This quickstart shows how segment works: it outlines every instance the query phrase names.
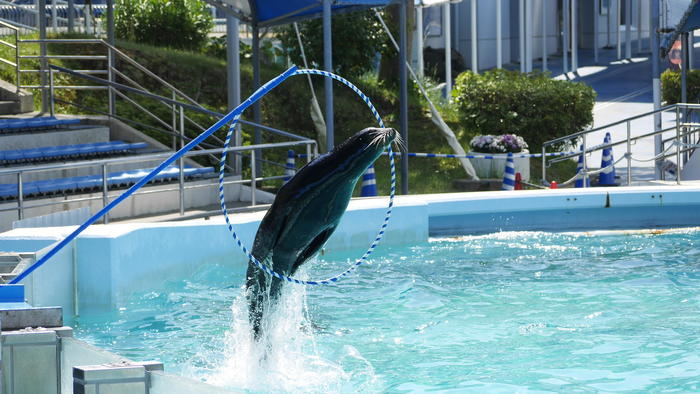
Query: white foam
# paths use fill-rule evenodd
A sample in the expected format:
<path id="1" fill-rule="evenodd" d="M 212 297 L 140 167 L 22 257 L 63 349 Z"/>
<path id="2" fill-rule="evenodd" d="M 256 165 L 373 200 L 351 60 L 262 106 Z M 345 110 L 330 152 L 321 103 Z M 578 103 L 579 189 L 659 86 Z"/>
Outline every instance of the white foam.
<path id="1" fill-rule="evenodd" d="M 358 380 L 361 385 L 374 384 L 376 380 L 373 368 L 352 346 L 345 346 L 339 351 L 328 352 L 338 360 L 331 360 L 323 356 L 316 345 L 315 333 L 308 317 L 306 286 L 285 284 L 278 302 L 270 306 L 262 322 L 262 337 L 256 341 L 253 337 L 248 318 L 247 300 L 243 291 L 234 301 L 232 306 L 233 318 L 232 327 L 227 331 L 223 353 L 223 363 L 206 377 L 207 382 L 215 385 L 244 390 L 272 392 L 332 392 L 343 391 L 348 388 L 357 388 Z M 298 272 L 299 277 L 307 277 L 303 272 Z M 351 372 L 344 371 L 344 366 L 349 367 Z"/>

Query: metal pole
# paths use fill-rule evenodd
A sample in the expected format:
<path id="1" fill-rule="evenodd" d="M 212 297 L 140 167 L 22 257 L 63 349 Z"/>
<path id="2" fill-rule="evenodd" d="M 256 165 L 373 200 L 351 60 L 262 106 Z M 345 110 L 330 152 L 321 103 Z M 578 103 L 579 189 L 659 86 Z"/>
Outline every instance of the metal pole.
<path id="1" fill-rule="evenodd" d="M 323 38 L 324 68 L 326 72 L 333 72 L 332 59 L 332 44 L 331 21 L 331 8 L 332 0 L 323 0 Z M 327 151 L 330 152 L 334 146 L 334 130 L 333 87 L 331 78 L 327 77 L 324 80 L 325 102 Z"/>
<path id="2" fill-rule="evenodd" d="M 546 177 L 546 149 L 544 145 L 542 147 L 542 175 L 541 182 L 544 186 L 545 185 L 547 184 Z"/>
<path id="3" fill-rule="evenodd" d="M 116 97 L 115 92 L 112 86 L 108 86 L 108 102 L 109 112 L 110 116 L 116 116 Z M 108 72 L 108 82 L 114 82 L 114 56 L 112 48 L 108 47 L 107 49 L 108 53 L 108 60 L 107 64 Z"/>
<path id="4" fill-rule="evenodd" d="M 176 104 L 173 103 L 171 106 L 171 116 L 172 126 L 171 126 L 173 134 L 172 137 L 172 149 L 173 151 L 177 151 L 177 138 L 175 134 L 178 129 L 177 126 L 177 109 Z M 172 100 L 175 101 L 176 99 L 176 94 L 174 90 L 172 92 Z"/>
<path id="5" fill-rule="evenodd" d="M 637 35 L 638 53 L 642 53 L 642 0 L 636 0 L 637 6 Z"/>
<path id="6" fill-rule="evenodd" d="M 594 31 L 593 41 L 594 63 L 597 64 L 599 63 L 599 21 L 600 7 L 599 0 L 593 0 L 594 7 L 593 12 L 593 33 Z"/>
<path id="7" fill-rule="evenodd" d="M 409 145 L 408 132 L 408 104 L 407 73 L 406 63 L 407 55 L 407 33 L 406 29 L 408 0 L 402 0 L 399 4 L 400 8 L 399 19 L 400 28 L 399 30 L 400 36 L 399 49 L 399 77 L 400 99 L 400 131 L 407 150 Z M 408 194 L 409 187 L 408 182 L 408 155 L 401 155 L 401 186 L 402 194 Z"/>
<path id="8" fill-rule="evenodd" d="M 571 58 L 572 72 L 577 72 L 578 68 L 578 46 L 577 37 L 578 29 L 577 6 L 578 0 L 571 0 L 571 52 L 572 50 Z"/>
<path id="9" fill-rule="evenodd" d="M 583 170 L 582 168 L 583 174 L 583 178 L 582 187 L 585 188 L 588 186 L 588 180 L 589 176 L 588 175 L 587 158 L 586 153 L 587 155 L 587 150 L 586 135 L 584 134 L 582 140 L 583 138 L 583 146 L 582 159 Z"/>
<path id="10" fill-rule="evenodd" d="M 58 31 L 56 2 L 54 0 L 51 4 L 51 18 L 52 30 L 55 35 Z"/>
<path id="11" fill-rule="evenodd" d="M 532 7 L 532 1 L 525 1 L 524 19 L 525 35 L 525 68 L 526 72 L 532 72 L 532 60 L 533 56 L 532 52 L 533 30 Z"/>
<path id="12" fill-rule="evenodd" d="M 181 157 L 178 161 L 179 171 L 179 194 L 180 216 L 183 216 L 185 212 L 185 200 L 184 177 L 184 158 Z M 185 126 L 184 107 L 180 106 L 180 149 L 184 148 Z"/>
<path id="13" fill-rule="evenodd" d="M 502 0 L 496 0 L 496 68 L 502 68 L 502 51 L 503 53 L 502 44 L 502 10 L 501 8 L 502 4 Z"/>
<path id="14" fill-rule="evenodd" d="M 650 37 L 652 76 L 653 100 L 653 107 L 654 111 L 658 111 L 661 107 L 661 93 L 659 55 L 659 37 L 658 33 L 659 23 L 659 2 L 652 0 L 650 3 L 651 24 L 649 29 Z M 662 145 L 662 135 L 657 133 L 654 137 L 654 150 L 655 156 L 660 154 L 663 150 Z M 657 112 L 654 115 L 654 131 L 659 133 L 662 127 L 661 122 L 661 113 Z M 661 167 L 663 159 L 655 161 L 655 179 L 662 179 L 662 172 Z"/>
<path id="15" fill-rule="evenodd" d="M 631 53 L 631 49 L 632 45 L 631 40 L 631 21 L 632 17 L 631 12 L 631 0 L 625 0 L 625 43 L 626 41 L 625 50 L 625 57 L 630 60 L 632 56 Z"/>
<path id="16" fill-rule="evenodd" d="M 526 68 L 525 63 L 526 63 L 525 54 L 525 23 L 524 8 L 525 0 L 519 0 L 518 12 L 519 30 L 519 54 L 520 70 L 522 73 L 526 72 Z"/>
<path id="17" fill-rule="evenodd" d="M 606 19 L 607 23 L 606 30 L 606 37 L 607 35 L 606 42 L 606 47 L 610 47 L 611 46 L 611 42 L 612 20 L 611 16 L 612 12 L 612 4 L 610 0 L 608 2 L 608 3 Z"/>
<path id="18" fill-rule="evenodd" d="M 52 68 L 49 68 L 49 83 L 50 91 L 49 89 L 50 95 L 49 93 L 50 103 L 50 115 L 53 116 L 55 115 L 54 98 L 54 73 Z"/>
<path id="19" fill-rule="evenodd" d="M 682 57 L 681 70 L 681 102 L 684 104 L 688 103 L 687 88 L 687 75 L 689 60 L 689 32 L 685 32 L 681 34 L 681 53 Z M 684 124 L 688 122 L 688 112 L 687 107 L 684 106 L 681 116 Z M 684 125 L 682 129 L 683 134 L 682 141 L 684 144 L 689 142 L 687 134 L 685 133 L 687 129 Z M 689 157 L 687 151 L 683 153 L 683 164 L 685 164 Z"/>
<path id="20" fill-rule="evenodd" d="M 74 0 L 68 0 L 68 6 L 67 10 L 68 16 L 68 30 L 69 32 L 73 32 L 75 27 L 75 9 Z"/>
<path id="21" fill-rule="evenodd" d="M 251 187 L 250 185 L 251 191 L 251 205 L 254 206 L 256 205 L 256 181 L 257 177 L 256 166 L 256 150 L 253 150 L 253 152 L 251 152 Z"/>
<path id="22" fill-rule="evenodd" d="M 18 192 L 18 220 L 22 220 L 24 216 L 23 213 L 23 193 L 22 176 L 22 172 L 18 172 L 17 176 Z"/>
<path id="23" fill-rule="evenodd" d="M 451 97 L 452 85 L 451 55 L 452 46 L 451 39 L 451 4 L 448 2 L 443 5 L 444 19 L 443 30 L 445 53 L 444 52 L 445 60 L 445 98 L 449 101 Z"/>
<path id="24" fill-rule="evenodd" d="M 547 19 L 547 0 L 542 0 L 542 7 L 541 11 L 542 13 L 541 17 L 542 21 L 541 25 L 542 31 L 542 71 L 544 72 L 548 69 L 547 62 L 548 58 L 547 49 L 547 31 L 546 27 Z"/>
<path id="25" fill-rule="evenodd" d="M 114 0 L 106 0 L 107 12 L 107 37 L 108 41 L 111 45 L 115 45 L 115 36 L 114 13 Z"/>
<path id="26" fill-rule="evenodd" d="M 306 153 L 307 163 L 309 163 L 312 159 L 312 153 L 311 146 L 310 144 L 306 144 Z"/>
<path id="27" fill-rule="evenodd" d="M 109 201 L 108 194 L 108 182 L 107 163 L 102 163 L 102 181 L 103 197 L 102 195 L 103 203 L 103 208 L 108 205 Z M 107 212 L 103 217 L 103 224 L 109 224 L 109 215 Z"/>
<path id="28" fill-rule="evenodd" d="M 423 50 L 424 44 L 423 35 L 424 31 L 423 20 L 423 7 L 420 6 L 415 8 L 416 14 L 416 30 L 417 46 L 416 50 L 417 60 L 417 67 L 418 75 L 422 78 L 424 75 L 424 63 Z"/>
<path id="29" fill-rule="evenodd" d="M 478 15 L 477 4 L 477 0 L 471 0 L 471 48 L 472 66 L 472 70 L 474 73 L 478 73 L 479 66 L 478 57 L 478 21 L 477 17 Z"/>
<path id="30" fill-rule="evenodd" d="M 252 48 L 253 78 L 253 91 L 259 88 L 261 84 L 260 79 L 260 57 L 259 28 L 256 22 L 252 30 Z M 261 108 L 259 102 L 253 103 L 254 117 L 254 121 L 257 125 L 261 123 Z M 262 144 L 262 132 L 257 126 L 254 130 L 254 144 Z M 261 160 L 250 161 L 257 166 L 256 171 L 260 173 L 261 167 Z M 261 152 L 255 151 L 251 153 L 259 156 L 255 159 L 261 159 Z"/>
<path id="31" fill-rule="evenodd" d="M 16 92 L 19 93 L 21 86 L 21 75 L 20 52 L 20 43 L 19 30 L 15 30 L 15 53 L 16 75 Z"/>
<path id="32" fill-rule="evenodd" d="M 47 54 L 47 47 L 45 41 L 47 37 L 46 34 L 46 0 L 37 0 L 39 1 L 38 5 L 39 37 L 42 41 L 40 44 L 40 53 L 41 57 L 40 64 L 40 81 L 42 88 L 42 112 L 44 113 L 48 112 L 48 92 L 46 88 L 47 86 L 47 62 L 46 58 Z"/>
<path id="33" fill-rule="evenodd" d="M 677 185 L 681 183 L 680 179 L 681 163 L 681 145 L 676 145 L 676 165 L 677 163 L 676 172 L 676 177 Z M 676 105 L 676 143 L 680 144 L 681 141 L 680 136 L 680 108 Z"/>
<path id="34" fill-rule="evenodd" d="M 241 100 L 240 93 L 240 57 L 239 48 L 240 44 L 239 37 L 239 20 L 227 14 L 226 19 L 227 43 L 227 78 L 228 106 L 230 110 L 239 105 Z M 240 175 L 242 168 L 242 158 L 240 154 L 231 154 L 229 157 L 229 163 L 233 168 L 236 175 Z M 236 127 L 233 145 L 238 146 L 242 145 L 241 136 L 241 129 L 239 123 Z"/>
<path id="35" fill-rule="evenodd" d="M 568 73 L 568 61 L 569 39 L 569 0 L 562 0 L 563 37 L 562 49 L 563 67 L 563 72 L 564 74 Z"/>
<path id="36" fill-rule="evenodd" d="M 688 38 L 689 43 L 688 48 L 688 70 L 692 70 L 693 69 L 694 59 L 694 30 L 693 32 L 692 30 L 688 32 L 689 37 Z"/>
<path id="37" fill-rule="evenodd" d="M 631 187 L 631 178 L 632 180 L 631 173 L 631 123 L 629 120 L 626 122 L 627 126 L 627 180 L 627 185 Z"/>
<path id="38" fill-rule="evenodd" d="M 622 23 L 621 4 L 621 0 L 617 0 L 616 5 L 616 21 L 617 19 L 616 28 L 616 33 L 617 55 L 617 59 L 621 61 L 622 57 L 621 41 L 620 28 Z"/>
<path id="39" fill-rule="evenodd" d="M 687 92 L 687 73 L 688 45 L 688 33 L 681 33 L 681 97 L 681 103 L 688 103 Z"/>

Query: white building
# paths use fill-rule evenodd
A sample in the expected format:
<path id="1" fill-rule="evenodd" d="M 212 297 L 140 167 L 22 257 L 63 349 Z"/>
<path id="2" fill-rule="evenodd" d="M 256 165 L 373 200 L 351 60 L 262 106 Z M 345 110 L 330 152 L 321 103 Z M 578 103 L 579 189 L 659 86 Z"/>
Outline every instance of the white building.
<path id="1" fill-rule="evenodd" d="M 458 3 L 435 4 L 440 0 L 435 1 L 423 0 L 421 4 L 434 4 L 422 8 L 424 47 L 445 48 L 446 35 L 450 40 L 450 45 L 460 53 L 471 70 L 484 70 L 506 64 L 520 64 L 521 71 L 531 71 L 535 62 L 542 68 L 542 59 L 554 56 L 563 57 L 564 42 L 570 42 L 566 57 L 567 71 L 576 71 L 578 50 L 593 50 L 593 48 L 619 47 L 619 58 L 629 58 L 639 51 L 648 51 L 651 0 L 464 0 Z M 418 51 L 414 51 L 414 62 L 420 61 Z M 449 35 L 444 29 L 449 26 Z M 421 23 L 417 21 L 416 26 L 420 28 Z M 476 8 L 475 18 L 471 15 Z M 450 21 L 446 22 L 447 13 Z M 598 39 L 595 43 L 596 30 Z M 417 37 L 415 43 L 419 44 Z"/>

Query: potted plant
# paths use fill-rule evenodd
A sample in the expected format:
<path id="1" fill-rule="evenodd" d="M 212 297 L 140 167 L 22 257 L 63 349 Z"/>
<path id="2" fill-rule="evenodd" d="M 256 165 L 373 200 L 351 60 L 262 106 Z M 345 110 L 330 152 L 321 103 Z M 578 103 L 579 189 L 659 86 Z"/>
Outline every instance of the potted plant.
<path id="1" fill-rule="evenodd" d="M 522 137 L 512 134 L 496 135 L 480 135 L 476 136 L 471 140 L 470 145 L 471 155 L 482 155 L 486 154 L 495 157 L 492 159 L 487 159 L 479 158 L 470 160 L 480 178 L 502 178 L 507 158 L 507 153 L 520 154 L 525 154 L 529 153 L 527 144 Z M 523 180 L 528 180 L 530 175 L 529 164 L 529 157 L 522 158 L 514 157 L 515 172 L 520 172 Z"/>

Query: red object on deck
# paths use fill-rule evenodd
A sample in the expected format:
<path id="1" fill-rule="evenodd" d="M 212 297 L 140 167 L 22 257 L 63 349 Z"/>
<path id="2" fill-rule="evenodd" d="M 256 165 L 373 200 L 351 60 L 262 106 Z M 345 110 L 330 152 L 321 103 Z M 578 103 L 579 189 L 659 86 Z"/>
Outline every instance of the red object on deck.
<path id="1" fill-rule="evenodd" d="M 522 180 L 521 175 L 518 171 L 515 175 L 515 181 L 514 190 L 523 190 Z"/>
<path id="2" fill-rule="evenodd" d="M 558 187 L 556 181 L 552 181 L 550 184 L 550 189 L 557 189 Z"/>

